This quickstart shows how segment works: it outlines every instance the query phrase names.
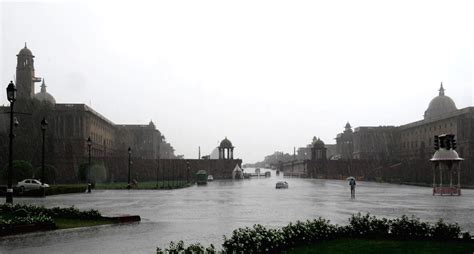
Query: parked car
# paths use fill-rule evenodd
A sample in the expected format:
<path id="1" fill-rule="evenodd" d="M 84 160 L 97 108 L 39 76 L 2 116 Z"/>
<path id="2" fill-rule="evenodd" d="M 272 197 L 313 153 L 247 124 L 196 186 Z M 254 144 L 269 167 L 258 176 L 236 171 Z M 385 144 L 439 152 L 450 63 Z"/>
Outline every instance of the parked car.
<path id="1" fill-rule="evenodd" d="M 40 181 L 35 179 L 25 179 L 19 182 L 18 182 L 17 186 L 20 190 L 22 192 L 26 190 L 31 190 L 44 188 L 48 188 L 51 187 L 47 184 L 42 185 Z"/>

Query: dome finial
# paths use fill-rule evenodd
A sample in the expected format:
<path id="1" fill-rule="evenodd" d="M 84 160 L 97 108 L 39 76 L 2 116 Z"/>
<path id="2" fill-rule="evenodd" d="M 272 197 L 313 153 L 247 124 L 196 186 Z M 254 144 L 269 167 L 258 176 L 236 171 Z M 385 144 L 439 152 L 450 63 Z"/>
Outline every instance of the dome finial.
<path id="1" fill-rule="evenodd" d="M 42 81 L 41 90 L 40 92 L 42 93 L 46 93 L 46 89 L 45 80 L 43 77 Z"/>
<path id="2" fill-rule="evenodd" d="M 445 94 L 444 95 L 445 88 L 444 90 L 443 85 L 442 81 L 440 87 L 439 92 L 439 96 L 444 96 Z"/>
<path id="3" fill-rule="evenodd" d="M 25 42 L 25 44 L 24 48 L 27 48 L 27 42 Z"/>
<path id="4" fill-rule="evenodd" d="M 346 131 L 347 129 L 351 129 L 351 125 L 350 124 L 348 120 L 345 126 Z"/>

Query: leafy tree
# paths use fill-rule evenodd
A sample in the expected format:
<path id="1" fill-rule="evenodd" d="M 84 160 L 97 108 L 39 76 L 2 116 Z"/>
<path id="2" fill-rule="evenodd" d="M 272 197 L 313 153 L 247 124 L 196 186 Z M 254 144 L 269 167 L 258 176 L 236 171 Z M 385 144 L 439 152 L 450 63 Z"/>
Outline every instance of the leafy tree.
<path id="1" fill-rule="evenodd" d="M 56 179 L 56 169 L 54 166 L 46 164 L 45 167 L 45 173 L 44 178 L 45 176 L 44 182 L 47 183 L 55 183 Z M 34 173 L 34 177 L 37 179 L 41 179 L 42 173 L 42 169 L 41 167 L 37 167 Z"/>
<path id="2" fill-rule="evenodd" d="M 94 183 L 99 182 L 103 182 L 107 179 L 106 169 L 102 163 L 91 161 L 90 178 L 91 182 Z M 87 182 L 87 175 L 89 171 L 88 170 L 89 165 L 88 162 L 84 162 L 79 165 L 78 173 L 77 173 L 79 181 L 83 182 Z"/>
<path id="3" fill-rule="evenodd" d="M 13 163 L 12 179 L 13 183 L 15 183 L 22 180 L 26 178 L 32 178 L 33 176 L 33 166 L 28 161 L 20 160 L 14 160 Z M 8 182 L 8 172 L 9 166 L 7 163 L 3 169 L 0 174 L 1 177 L 4 182 Z"/>

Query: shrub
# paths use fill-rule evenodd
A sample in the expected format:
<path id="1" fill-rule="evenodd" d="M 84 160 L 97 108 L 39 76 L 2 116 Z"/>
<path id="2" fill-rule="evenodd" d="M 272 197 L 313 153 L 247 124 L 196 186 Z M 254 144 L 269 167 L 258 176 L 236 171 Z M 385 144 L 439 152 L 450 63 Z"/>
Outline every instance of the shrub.
<path id="1" fill-rule="evenodd" d="M 409 240 L 416 239 L 425 239 L 430 237 L 431 225 L 425 222 L 421 222 L 418 218 L 413 217 L 409 218 L 405 215 L 401 215 L 403 217 L 392 220 L 391 225 L 391 236 L 397 239 Z"/>
<path id="2" fill-rule="evenodd" d="M 262 253 L 275 252 L 280 249 L 284 248 L 287 243 L 284 238 L 282 230 L 272 229 L 267 229 L 263 226 L 259 224 L 255 224 L 252 228 L 247 227 L 234 230 L 232 235 L 229 239 L 224 235 L 224 242 L 223 246 L 225 251 L 229 253 Z"/>
<path id="3" fill-rule="evenodd" d="M 102 218 L 101 214 L 96 210 L 90 209 L 92 210 L 81 211 L 73 207 L 65 208 L 55 207 L 50 209 L 39 206 L 16 204 L 13 205 L 4 203 L 0 205 L 0 211 L 14 214 L 21 213 L 30 216 L 36 216 L 43 215 L 48 216 L 54 218 L 67 218 L 90 219 L 97 219 Z"/>
<path id="4" fill-rule="evenodd" d="M 0 219 L 0 225 L 22 225 L 27 224 L 46 223 L 54 223 L 54 221 L 51 217 L 43 215 L 28 215 L 30 216 L 20 217 L 15 217 L 17 216 L 7 219 Z"/>
<path id="5" fill-rule="evenodd" d="M 463 232 L 462 235 L 462 239 L 468 241 L 472 239 L 471 234 L 468 232 Z"/>
<path id="6" fill-rule="evenodd" d="M 166 253 L 173 254 L 203 254 L 205 253 L 212 254 L 216 253 L 215 247 L 211 244 L 210 246 L 206 248 L 202 245 L 199 243 L 192 244 L 187 247 L 185 245 L 183 241 L 181 240 L 176 243 L 172 242 L 170 242 L 169 247 L 164 250 L 163 250 L 158 247 L 156 249 L 156 254 L 162 254 Z"/>
<path id="7" fill-rule="evenodd" d="M 304 245 L 317 243 L 323 240 L 335 239 L 340 237 L 373 238 L 412 240 L 422 240 L 426 239 L 441 240 L 449 240 L 458 239 L 461 233 L 461 229 L 457 223 L 453 224 L 447 224 L 440 220 L 433 227 L 428 223 L 419 221 L 419 218 L 403 216 L 393 220 L 389 220 L 385 218 L 379 219 L 369 214 L 363 215 L 359 213 L 356 215 L 352 215 L 349 221 L 349 225 L 341 226 L 330 224 L 329 220 L 319 218 L 312 221 L 308 220 L 304 222 L 298 221 L 295 223 L 291 223 L 280 229 L 269 229 L 259 224 L 250 227 L 240 228 L 233 231 L 230 237 L 224 236 L 223 249 L 224 253 L 279 253 L 291 248 Z M 174 253 L 181 251 L 194 251 L 194 253 L 208 253 L 201 244 L 195 244 L 185 248 L 184 243 L 180 241 L 177 243 L 171 242 L 169 248 L 165 249 L 165 252 Z M 463 235 L 463 239 L 470 240 L 471 236 L 467 231 Z M 157 247 L 157 253 L 164 253 L 161 249 Z M 215 252 L 214 245 L 211 250 Z"/>
<path id="8" fill-rule="evenodd" d="M 432 227 L 431 232 L 431 237 L 437 240 L 447 240 L 458 239 L 461 233 L 461 229 L 459 225 L 457 223 L 451 224 L 447 224 L 441 219 Z"/>
<path id="9" fill-rule="evenodd" d="M 365 215 L 361 215 L 361 212 L 356 215 L 352 215 L 349 221 L 349 226 L 347 229 L 349 236 L 360 237 L 367 237 L 371 238 L 376 237 L 384 237 L 388 236 L 390 231 L 391 221 L 386 219 L 387 218 L 378 219 L 374 216 L 372 216 L 368 213 Z"/>
<path id="10" fill-rule="evenodd" d="M 70 185 L 72 186 L 66 185 L 58 185 L 56 186 L 51 186 L 50 188 L 46 188 L 46 195 L 55 195 L 59 194 L 76 193 L 82 193 L 86 191 L 87 186 L 85 185 Z"/>
<path id="11" fill-rule="evenodd" d="M 313 242 L 317 242 L 322 240 L 331 239 L 335 238 L 338 233 L 338 227 L 339 226 L 330 224 L 330 221 L 320 217 L 317 219 L 315 219 L 311 221 L 309 219 L 306 223 L 306 228 L 308 235 L 307 234 L 308 241 Z"/>

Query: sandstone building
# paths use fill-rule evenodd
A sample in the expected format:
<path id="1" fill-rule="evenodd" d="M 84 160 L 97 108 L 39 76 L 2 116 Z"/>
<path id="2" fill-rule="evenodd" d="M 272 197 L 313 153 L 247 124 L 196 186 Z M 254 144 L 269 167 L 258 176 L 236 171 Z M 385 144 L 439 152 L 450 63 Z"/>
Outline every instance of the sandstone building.
<path id="1" fill-rule="evenodd" d="M 457 109 L 455 103 L 449 96 L 445 95 L 443 84 L 441 84 L 438 96 L 432 99 L 427 109 L 424 114 L 424 119 L 414 122 L 399 126 L 364 126 L 355 128 L 353 132 L 349 131 L 347 125 L 343 133 L 337 134 L 337 150 L 341 159 L 345 159 L 394 160 L 412 160 L 416 159 L 427 160 L 433 155 L 433 140 L 435 135 L 439 135 L 445 133 L 456 135 L 458 146 L 456 149 L 461 157 L 466 158 L 474 159 L 474 107 L 468 107 L 461 109 Z"/>
<path id="2" fill-rule="evenodd" d="M 47 134 L 49 146 L 48 162 L 55 166 L 62 181 L 69 182 L 75 180 L 79 164 L 84 162 L 88 156 L 88 149 L 87 140 L 89 136 L 92 142 L 91 155 L 94 161 L 107 161 L 107 158 L 120 157 L 128 157 L 127 148 L 131 147 L 134 158 L 145 159 L 157 159 L 161 158 L 172 159 L 176 158 L 173 147 L 167 142 L 151 120 L 149 124 L 138 125 L 116 124 L 85 104 L 79 104 L 57 103 L 54 97 L 46 91 L 45 80 L 35 76 L 34 55 L 25 45 L 17 56 L 16 80 L 17 96 L 17 102 L 15 102 L 15 110 L 20 109 L 28 110 L 34 117 L 37 113 L 36 107 L 31 109 L 31 105 L 46 105 L 49 110 L 43 113 L 49 123 Z M 0 114 L 0 134 L 3 138 L 8 137 L 9 125 L 9 114 Z M 15 159 L 27 159 L 38 166 L 38 156 L 18 153 Z M 33 117 L 18 115 L 19 120 L 24 124 L 31 122 Z M 18 136 L 28 135 L 32 128 L 23 128 L 24 134 L 21 129 L 17 130 Z M 1 153 L 0 162 L 2 166 L 7 163 L 5 153 Z M 35 83 L 42 81 L 40 92 L 35 94 Z M 6 113 L 10 111 L 9 107 L 2 107 L 0 111 Z M 36 148 L 25 153 L 38 153 Z M 8 146 L 8 142 L 2 142 L 4 146 Z M 1 150 L 6 151 L 5 147 Z"/>

